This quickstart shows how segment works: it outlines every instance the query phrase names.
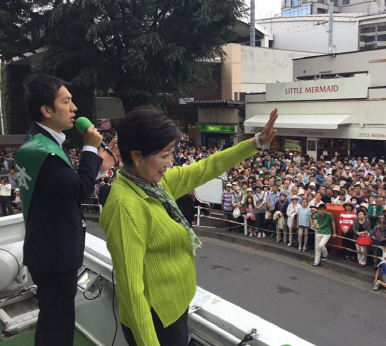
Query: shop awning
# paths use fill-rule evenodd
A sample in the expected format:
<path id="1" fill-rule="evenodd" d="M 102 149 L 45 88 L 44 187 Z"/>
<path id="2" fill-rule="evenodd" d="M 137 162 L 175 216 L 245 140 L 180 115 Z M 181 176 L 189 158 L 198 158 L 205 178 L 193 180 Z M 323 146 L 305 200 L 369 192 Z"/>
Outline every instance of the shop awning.
<path id="1" fill-rule="evenodd" d="M 307 129 L 337 129 L 339 125 L 343 124 L 347 124 L 351 123 L 351 115 L 334 114 L 306 115 L 290 115 L 280 114 L 275 124 L 275 128 L 280 128 Z M 260 128 L 264 127 L 267 122 L 269 118 L 269 115 L 265 114 L 263 115 L 256 115 L 249 119 L 244 122 L 244 127 L 255 127 Z"/>
<path id="2" fill-rule="evenodd" d="M 20 147 L 23 143 L 25 139 L 26 135 L 24 134 L 20 135 L 0 135 L 0 147 Z"/>

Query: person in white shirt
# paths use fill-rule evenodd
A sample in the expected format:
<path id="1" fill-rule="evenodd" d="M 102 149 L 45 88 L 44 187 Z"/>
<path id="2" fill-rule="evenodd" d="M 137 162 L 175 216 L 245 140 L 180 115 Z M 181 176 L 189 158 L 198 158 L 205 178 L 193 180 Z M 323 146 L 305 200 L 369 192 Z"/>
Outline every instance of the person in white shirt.
<path id="1" fill-rule="evenodd" d="M 331 175 L 332 174 L 332 170 L 330 161 L 326 161 L 324 170 L 326 175 L 327 177 L 327 175 Z"/>
<path id="2" fill-rule="evenodd" d="M 296 162 L 301 161 L 301 155 L 297 152 L 295 152 L 293 157 L 293 161 Z"/>
<path id="3" fill-rule="evenodd" d="M 321 192 L 317 192 L 314 197 L 312 201 L 309 203 L 309 207 L 313 206 L 318 208 L 320 204 L 323 204 L 322 197 L 322 196 Z"/>
<path id="4" fill-rule="evenodd" d="M 293 235 L 293 231 L 296 227 L 296 224 L 295 219 L 297 215 L 299 206 L 298 201 L 299 196 L 295 195 L 291 195 L 291 201 L 292 203 L 288 205 L 287 211 L 287 215 L 288 219 L 287 220 L 287 224 L 289 231 L 289 239 L 288 246 L 292 246 Z"/>
<path id="5" fill-rule="evenodd" d="M 338 196 L 333 200 L 331 204 L 334 205 L 342 205 L 349 201 L 351 197 L 349 195 L 348 196 L 344 190 L 340 190 Z"/>
<path id="6" fill-rule="evenodd" d="M 8 160 L 9 159 L 5 159 L 3 163 L 5 170 L 9 171 L 10 169 L 10 164 Z"/>
<path id="7" fill-rule="evenodd" d="M 20 211 L 22 210 L 22 203 L 20 194 L 20 190 L 21 189 L 17 188 L 15 190 L 15 196 L 13 201 L 12 202 L 16 207 L 17 210 Z"/>
<path id="8" fill-rule="evenodd" d="M 2 212 L 2 216 L 5 216 L 14 214 L 13 211 L 11 201 L 11 184 L 9 184 L 6 178 L 2 178 L 0 188 L 0 203 Z"/>

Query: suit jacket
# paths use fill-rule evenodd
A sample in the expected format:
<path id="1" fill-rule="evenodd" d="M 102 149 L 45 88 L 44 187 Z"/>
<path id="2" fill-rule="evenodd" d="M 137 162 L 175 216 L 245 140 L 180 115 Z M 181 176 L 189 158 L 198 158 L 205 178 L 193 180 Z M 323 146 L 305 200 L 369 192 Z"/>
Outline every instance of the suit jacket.
<path id="1" fill-rule="evenodd" d="M 100 186 L 99 191 L 99 202 L 103 207 L 105 204 L 110 191 L 111 187 L 111 185 L 107 184 L 103 184 L 105 185 Z"/>
<path id="2" fill-rule="evenodd" d="M 176 202 L 179 208 L 191 226 L 193 221 L 195 212 L 193 199 L 191 194 L 188 193 L 176 200 Z"/>
<path id="3" fill-rule="evenodd" d="M 92 194 L 96 177 L 103 160 L 93 152 L 83 152 L 80 159 L 78 173 L 70 168 L 62 159 L 55 155 L 48 155 L 40 170 L 32 196 L 27 220 L 25 220 L 26 230 L 24 246 L 24 264 L 34 271 L 49 272 L 62 272 L 79 269 L 82 264 L 85 241 L 85 224 L 80 202 L 85 200 Z M 59 145 L 55 139 L 45 130 L 34 123 L 26 136 L 42 133 Z"/>

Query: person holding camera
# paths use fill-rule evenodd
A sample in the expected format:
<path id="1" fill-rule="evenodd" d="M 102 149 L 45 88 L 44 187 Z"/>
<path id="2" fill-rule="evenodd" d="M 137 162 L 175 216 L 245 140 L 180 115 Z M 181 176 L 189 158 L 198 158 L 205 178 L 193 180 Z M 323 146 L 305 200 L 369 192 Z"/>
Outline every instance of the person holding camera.
<path id="1" fill-rule="evenodd" d="M 2 212 L 2 216 L 13 215 L 14 213 L 12 208 L 11 193 L 11 184 L 9 184 L 7 179 L 3 177 L 1 180 L 0 191 L 0 203 Z"/>

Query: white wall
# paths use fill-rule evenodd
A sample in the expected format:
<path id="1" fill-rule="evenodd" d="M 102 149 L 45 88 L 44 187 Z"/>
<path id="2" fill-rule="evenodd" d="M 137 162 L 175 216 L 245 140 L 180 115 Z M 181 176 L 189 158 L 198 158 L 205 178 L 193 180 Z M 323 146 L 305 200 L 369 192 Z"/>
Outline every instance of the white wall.
<path id="1" fill-rule="evenodd" d="M 241 92 L 253 93 L 260 92 L 265 92 L 265 84 L 270 83 L 274 83 L 277 81 L 284 82 L 293 81 L 293 59 L 310 56 L 313 56 L 317 53 L 300 52 L 256 47 L 242 46 L 241 51 L 241 65 L 242 69 L 241 88 Z"/>
<path id="2" fill-rule="evenodd" d="M 306 59 L 294 60 L 293 64 L 294 72 L 293 76 L 297 78 L 307 76 L 319 76 L 322 72 L 330 74 L 334 74 L 357 73 L 362 72 L 366 73 L 369 71 L 372 61 L 383 60 L 386 58 L 386 51 L 383 49 L 377 50 L 359 52 L 337 55 L 334 57 L 331 55 L 327 55 Z M 386 84 L 386 70 L 378 69 L 378 73 L 382 73 L 385 77 L 385 86 Z M 371 80 L 370 77 L 370 86 L 373 86 Z M 374 86 L 379 86 L 379 82 L 378 84 Z"/>
<path id="3" fill-rule="evenodd" d="M 238 113 L 236 108 L 198 108 L 198 123 L 221 124 L 238 124 Z"/>
<path id="4" fill-rule="evenodd" d="M 296 19 L 292 18 L 287 20 L 282 19 L 273 23 L 268 22 L 260 23 L 263 28 L 273 34 L 273 48 L 280 49 L 293 50 L 307 52 L 328 53 L 328 23 L 321 25 L 315 25 L 326 20 L 325 16 L 311 20 L 300 18 Z M 334 21 L 334 43 L 337 48 L 337 52 L 358 51 L 358 24 L 356 19 L 348 19 L 345 21 Z"/>

